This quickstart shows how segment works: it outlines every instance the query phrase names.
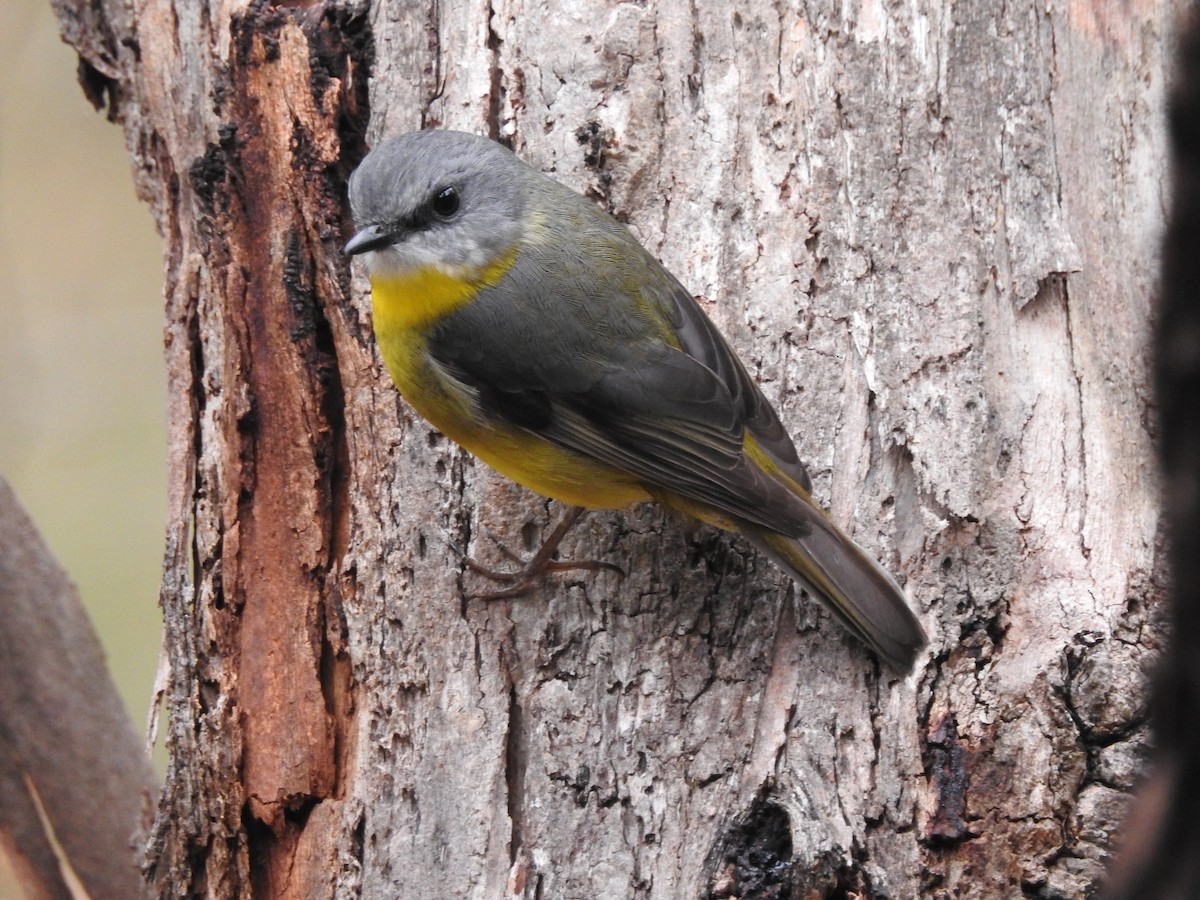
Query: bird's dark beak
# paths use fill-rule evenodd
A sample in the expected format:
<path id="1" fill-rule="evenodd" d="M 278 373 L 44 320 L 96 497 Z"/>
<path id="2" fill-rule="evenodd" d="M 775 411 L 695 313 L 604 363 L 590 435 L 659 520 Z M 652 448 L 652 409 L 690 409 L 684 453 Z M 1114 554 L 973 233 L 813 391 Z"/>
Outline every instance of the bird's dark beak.
<path id="1" fill-rule="evenodd" d="M 386 246 L 394 242 L 395 238 L 393 234 L 382 225 L 370 225 L 360 229 L 345 245 L 342 252 L 347 256 L 353 256 Z"/>

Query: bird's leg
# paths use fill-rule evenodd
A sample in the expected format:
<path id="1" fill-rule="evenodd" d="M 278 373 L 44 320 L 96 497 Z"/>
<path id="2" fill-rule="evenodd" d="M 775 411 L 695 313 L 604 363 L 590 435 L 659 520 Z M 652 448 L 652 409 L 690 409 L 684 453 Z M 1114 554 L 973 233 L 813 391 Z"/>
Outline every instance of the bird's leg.
<path id="1" fill-rule="evenodd" d="M 596 571 L 606 569 L 613 571 L 623 577 L 625 573 L 615 564 L 594 560 L 556 560 L 552 558 L 562 540 L 584 511 L 584 507 L 574 506 L 569 509 L 545 540 L 533 557 L 526 561 L 497 540 L 497 545 L 506 556 L 522 565 L 516 572 L 501 572 L 491 569 L 464 555 L 464 563 L 472 571 L 494 581 L 511 582 L 509 586 L 497 591 L 472 595 L 472 599 L 489 600 L 507 599 L 524 594 L 547 573 L 564 571 L 581 570 Z"/>

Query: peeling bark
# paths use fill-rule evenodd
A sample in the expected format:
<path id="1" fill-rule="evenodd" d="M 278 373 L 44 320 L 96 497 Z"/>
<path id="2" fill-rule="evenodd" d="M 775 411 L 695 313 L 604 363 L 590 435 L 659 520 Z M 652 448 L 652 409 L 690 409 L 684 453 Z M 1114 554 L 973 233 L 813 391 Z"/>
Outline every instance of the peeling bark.
<path id="1" fill-rule="evenodd" d="M 137 180 L 165 236 L 172 486 L 163 598 L 173 669 L 168 699 L 172 764 L 149 857 L 159 893 L 222 896 L 722 897 L 775 896 L 1080 897 L 1093 889 L 1145 746 L 1144 670 L 1160 644 L 1161 564 L 1148 409 L 1147 345 L 1161 211 L 1163 46 L 1178 4 L 1091 5 L 906 3 L 731 9 L 718 3 L 365 5 L 58 4 L 67 37 L 80 50 L 88 88 L 126 128 Z M 654 506 L 590 515 L 565 541 L 564 555 L 611 560 L 628 572 L 559 575 L 525 601 L 479 604 L 455 546 L 486 562 L 502 558 L 487 535 L 533 547 L 556 515 L 551 506 L 495 476 L 413 416 L 388 384 L 372 345 L 365 283 L 337 255 L 347 227 L 343 181 L 366 147 L 385 134 L 430 125 L 486 132 L 613 211 L 698 294 L 780 411 L 834 516 L 905 582 L 933 639 L 926 666 L 898 683 L 740 539 L 675 522 Z"/>

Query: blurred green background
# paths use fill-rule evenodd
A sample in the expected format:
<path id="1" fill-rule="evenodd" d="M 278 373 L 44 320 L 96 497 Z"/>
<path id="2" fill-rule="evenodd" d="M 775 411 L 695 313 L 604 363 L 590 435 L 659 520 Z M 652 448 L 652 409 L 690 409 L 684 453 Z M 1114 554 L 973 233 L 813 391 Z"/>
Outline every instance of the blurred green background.
<path id="1" fill-rule="evenodd" d="M 165 390 L 161 246 L 148 208 L 136 200 L 122 130 L 90 107 L 75 81 L 76 54 L 62 42 L 48 0 L 4 0 L 0 5 L 0 53 L 6 62 L 0 93 L 0 336 L 0 469 L 77 585 L 105 647 L 112 672 L 137 728 L 144 730 L 158 652 L 160 624 L 157 598 L 165 518 Z"/>

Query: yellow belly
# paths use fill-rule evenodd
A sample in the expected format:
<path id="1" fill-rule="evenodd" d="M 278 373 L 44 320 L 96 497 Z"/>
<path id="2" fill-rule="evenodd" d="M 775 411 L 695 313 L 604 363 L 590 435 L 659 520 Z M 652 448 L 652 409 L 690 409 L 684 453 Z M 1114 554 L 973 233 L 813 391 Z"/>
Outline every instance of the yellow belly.
<path id="1" fill-rule="evenodd" d="M 483 416 L 470 393 L 446 376 L 428 354 L 427 334 L 434 321 L 469 301 L 476 287 L 437 273 L 430 276 L 409 276 L 402 279 L 372 278 L 372 289 L 375 332 L 386 367 L 400 393 L 413 408 L 440 431 L 504 475 L 538 493 L 569 504 L 595 508 L 621 508 L 650 497 L 638 480 L 615 468 L 569 452 L 532 433 Z"/>

